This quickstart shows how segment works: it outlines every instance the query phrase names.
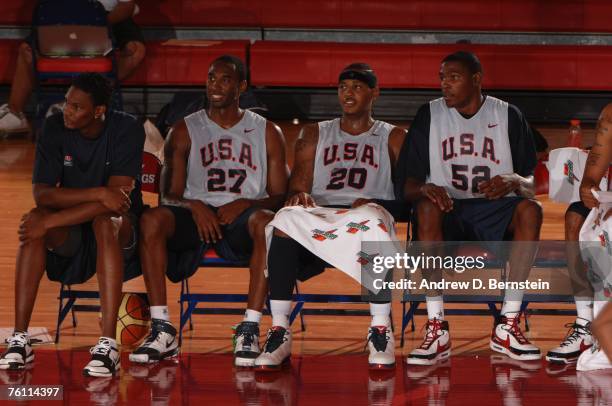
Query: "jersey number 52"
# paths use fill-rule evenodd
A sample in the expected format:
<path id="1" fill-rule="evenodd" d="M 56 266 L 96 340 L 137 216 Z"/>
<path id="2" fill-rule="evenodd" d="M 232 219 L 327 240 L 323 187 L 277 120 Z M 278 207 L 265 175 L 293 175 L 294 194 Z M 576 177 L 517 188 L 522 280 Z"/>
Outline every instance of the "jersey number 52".
<path id="1" fill-rule="evenodd" d="M 463 165 L 451 164 L 452 176 L 452 184 L 457 190 L 466 191 L 470 188 L 468 175 L 470 171 L 468 165 Z M 471 193 L 479 193 L 478 186 L 481 182 L 490 180 L 490 168 L 487 166 L 474 166 L 471 171 L 472 178 L 471 179 Z"/>

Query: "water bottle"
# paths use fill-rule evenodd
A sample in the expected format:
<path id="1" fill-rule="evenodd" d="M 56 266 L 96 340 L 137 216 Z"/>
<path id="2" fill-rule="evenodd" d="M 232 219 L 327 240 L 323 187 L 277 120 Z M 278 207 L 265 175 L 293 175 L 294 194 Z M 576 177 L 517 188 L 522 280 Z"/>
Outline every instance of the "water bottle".
<path id="1" fill-rule="evenodd" d="M 582 131 L 580 125 L 580 120 L 572 119 L 570 122 L 568 141 L 568 147 L 572 147 L 581 148 L 582 146 Z"/>

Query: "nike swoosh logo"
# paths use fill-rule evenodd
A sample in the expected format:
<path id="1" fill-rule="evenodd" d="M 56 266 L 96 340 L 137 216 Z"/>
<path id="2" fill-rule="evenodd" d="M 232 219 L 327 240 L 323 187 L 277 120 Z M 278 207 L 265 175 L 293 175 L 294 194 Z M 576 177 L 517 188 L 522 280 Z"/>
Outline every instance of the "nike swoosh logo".
<path id="1" fill-rule="evenodd" d="M 249 133 L 255 130 L 255 128 L 251 128 L 253 129 L 244 129 L 244 133 L 247 134 L 245 133 Z"/>
<path id="2" fill-rule="evenodd" d="M 167 340 L 166 345 L 167 346 L 169 347 L 170 346 L 175 342 L 176 337 L 172 337 L 172 340 Z"/>
<path id="3" fill-rule="evenodd" d="M 586 346 L 583 339 L 580 344 L 580 352 L 582 352 L 590 348 L 591 348 L 592 345 L 588 345 L 587 343 Z"/>
<path id="4" fill-rule="evenodd" d="M 493 128 L 499 125 L 497 124 L 488 124 L 488 128 Z"/>

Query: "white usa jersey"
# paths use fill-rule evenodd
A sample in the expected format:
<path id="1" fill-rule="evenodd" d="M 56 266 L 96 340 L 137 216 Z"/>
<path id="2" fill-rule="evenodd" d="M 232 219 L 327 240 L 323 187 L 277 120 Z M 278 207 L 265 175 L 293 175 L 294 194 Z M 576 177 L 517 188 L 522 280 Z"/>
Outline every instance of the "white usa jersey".
<path id="1" fill-rule="evenodd" d="M 499 175 L 514 173 L 508 130 L 508 103 L 488 95 L 479 111 L 470 118 L 465 118 L 454 108 L 448 108 L 443 97 L 430 102 L 431 119 L 429 141 L 430 174 L 427 182 L 445 187 L 451 197 L 461 199 L 483 197 L 478 191 L 478 184 Z"/>
<path id="2" fill-rule="evenodd" d="M 216 207 L 226 204 L 240 198 L 253 199 L 261 199 L 268 196 L 266 191 L 267 179 L 266 124 L 266 119 L 255 113 L 245 109 L 242 119 L 230 129 L 224 129 L 209 118 L 205 110 L 201 110 L 186 117 L 185 120 L 191 141 L 191 146 L 188 161 L 186 186 L 183 198 L 199 200 Z"/>
<path id="3" fill-rule="evenodd" d="M 368 131 L 358 135 L 351 135 L 341 130 L 340 125 L 341 118 L 319 122 L 319 136 L 316 150 L 313 185 L 311 194 L 318 205 L 350 205 L 357 199 L 362 198 L 390 200 L 394 199 L 391 168 L 388 150 L 388 141 L 390 133 L 394 127 L 387 123 L 376 120 Z"/>

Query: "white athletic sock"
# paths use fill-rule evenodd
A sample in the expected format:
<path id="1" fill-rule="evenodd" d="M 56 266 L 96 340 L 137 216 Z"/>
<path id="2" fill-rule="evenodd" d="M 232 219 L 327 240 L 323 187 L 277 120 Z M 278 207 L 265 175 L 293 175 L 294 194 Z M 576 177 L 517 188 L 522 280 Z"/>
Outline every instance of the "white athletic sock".
<path id="1" fill-rule="evenodd" d="M 391 302 L 387 303 L 373 303 L 369 302 L 370 309 L 370 313 L 372 316 L 371 322 L 371 326 L 382 326 L 391 327 L 390 311 L 391 313 Z"/>
<path id="2" fill-rule="evenodd" d="M 603 309 L 608 302 L 606 301 L 599 300 L 595 300 L 593 304 L 593 319 L 595 319 Z"/>
<path id="3" fill-rule="evenodd" d="M 254 322 L 259 324 L 262 317 L 262 312 L 250 309 L 247 309 L 245 313 L 243 321 Z"/>
<path id="4" fill-rule="evenodd" d="M 592 321 L 593 319 L 593 299 L 589 300 L 583 297 L 575 297 L 575 301 L 577 313 L 577 317 L 585 320 Z"/>
<path id="5" fill-rule="evenodd" d="M 150 306 L 150 310 L 151 318 L 156 319 L 167 321 L 169 321 L 169 315 L 168 306 Z"/>
<path id="6" fill-rule="evenodd" d="M 579 325 L 584 327 L 585 326 L 590 322 L 592 321 L 579 317 L 577 317 L 575 321 L 575 323 Z"/>
<path id="7" fill-rule="evenodd" d="M 428 317 L 430 320 L 435 318 L 440 320 L 444 320 L 444 309 L 443 296 L 442 295 L 433 297 L 427 296 L 426 298 L 426 302 Z"/>
<path id="8" fill-rule="evenodd" d="M 291 300 L 270 300 L 270 309 L 272 317 L 272 326 L 279 326 L 288 329 L 289 327 L 289 315 L 291 311 Z"/>
<path id="9" fill-rule="evenodd" d="M 524 291 L 520 290 L 514 290 L 511 292 L 506 292 L 506 296 L 504 297 L 504 301 L 502 306 L 501 313 L 502 316 L 508 313 L 519 313 L 521 309 L 522 302 Z M 512 300 L 508 300 L 507 298 L 510 293 Z"/>

